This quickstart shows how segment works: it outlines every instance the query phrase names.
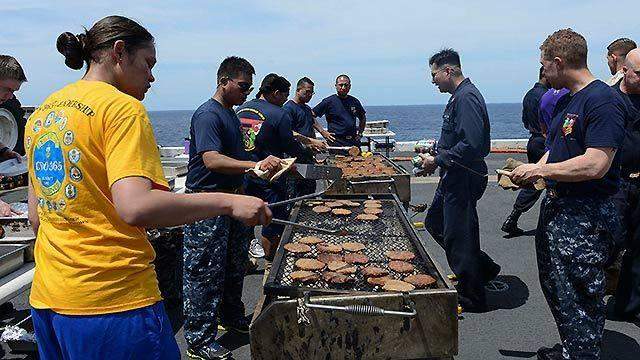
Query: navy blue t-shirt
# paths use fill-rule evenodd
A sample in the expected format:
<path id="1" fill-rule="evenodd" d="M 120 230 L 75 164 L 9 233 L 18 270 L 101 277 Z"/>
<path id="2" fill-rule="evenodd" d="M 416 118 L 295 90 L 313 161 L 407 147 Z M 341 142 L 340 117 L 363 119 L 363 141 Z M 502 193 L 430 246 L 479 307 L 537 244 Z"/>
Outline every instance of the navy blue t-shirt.
<path id="1" fill-rule="evenodd" d="M 522 121 L 525 128 L 532 134 L 541 135 L 542 133 L 542 129 L 539 118 L 540 106 L 540 101 L 543 95 L 547 92 L 548 88 L 539 82 L 534 85 L 534 87 L 527 92 L 523 99 Z"/>
<path id="2" fill-rule="evenodd" d="M 614 148 L 618 149 L 622 146 L 624 135 L 624 121 L 626 114 L 625 104 L 610 86 L 599 80 L 595 80 L 581 90 L 574 94 L 567 94 L 558 101 L 546 145 L 550 150 L 547 163 L 558 163 L 584 154 L 589 147 Z M 548 181 L 549 185 L 554 186 L 559 190 L 577 196 L 607 196 L 616 193 L 618 187 L 620 174 L 620 152 L 617 151 L 610 168 L 606 175 L 602 179 L 568 183 Z"/>
<path id="3" fill-rule="evenodd" d="M 186 181 L 186 188 L 194 190 L 234 190 L 242 185 L 243 175 L 230 175 L 213 172 L 206 168 L 202 158 L 203 153 L 210 151 L 215 151 L 221 154 L 237 160 L 248 160 L 249 156 L 244 147 L 240 121 L 233 110 L 224 108 L 219 102 L 213 99 L 209 99 L 196 110 L 191 119 L 188 173 Z"/>
<path id="4" fill-rule="evenodd" d="M 365 115 L 365 111 L 359 100 L 352 96 L 348 95 L 344 98 L 341 98 L 335 94 L 324 99 L 312 109 L 317 117 L 325 116 L 328 126 L 328 131 L 338 136 L 355 136 L 357 132 L 358 128 L 356 123 L 356 119 L 360 119 Z"/>
<path id="5" fill-rule="evenodd" d="M 296 157 L 302 156 L 305 150 L 303 146 L 295 140 L 292 131 L 292 121 L 290 115 L 286 110 L 263 99 L 253 99 L 242 104 L 236 111 L 239 117 L 258 120 L 264 120 L 256 137 L 255 142 L 255 149 L 251 152 L 252 156 L 256 161 L 262 160 L 271 155 L 281 158 L 289 156 Z"/>
<path id="6" fill-rule="evenodd" d="M 314 121 L 312 110 L 307 104 L 299 104 L 292 100 L 288 100 L 283 107 L 288 112 L 291 117 L 292 123 L 292 130 L 297 132 L 300 134 L 310 138 L 315 138 Z"/>
<path id="7" fill-rule="evenodd" d="M 627 116 L 625 120 L 625 137 L 622 149 L 621 162 L 623 176 L 627 176 L 632 173 L 640 172 L 640 146 L 637 145 L 640 144 L 640 94 L 625 94 L 620 88 L 620 81 L 613 86 L 613 87 L 624 101 L 627 109 Z"/>

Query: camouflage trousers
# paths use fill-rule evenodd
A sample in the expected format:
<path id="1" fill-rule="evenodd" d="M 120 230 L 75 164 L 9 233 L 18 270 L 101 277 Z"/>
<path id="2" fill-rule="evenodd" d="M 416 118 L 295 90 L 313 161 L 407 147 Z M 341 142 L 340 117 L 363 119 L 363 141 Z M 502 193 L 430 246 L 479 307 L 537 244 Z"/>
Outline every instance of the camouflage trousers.
<path id="1" fill-rule="evenodd" d="M 567 197 L 557 198 L 547 194 L 542 204 L 536 239 L 537 260 L 541 287 L 557 325 L 563 348 L 564 359 L 600 359 L 600 353 L 606 313 L 604 300 L 605 286 L 604 266 L 614 251 L 614 234 L 620 227 L 619 215 L 611 199 L 602 199 Z"/>
<path id="2" fill-rule="evenodd" d="M 251 229 L 227 216 L 220 216 L 184 226 L 184 277 L 183 288 L 185 321 L 184 334 L 187 344 L 193 347 L 205 346 L 214 342 L 217 334 L 218 318 L 223 322 L 232 322 L 245 315 L 242 299 L 243 280 L 251 233 Z"/>

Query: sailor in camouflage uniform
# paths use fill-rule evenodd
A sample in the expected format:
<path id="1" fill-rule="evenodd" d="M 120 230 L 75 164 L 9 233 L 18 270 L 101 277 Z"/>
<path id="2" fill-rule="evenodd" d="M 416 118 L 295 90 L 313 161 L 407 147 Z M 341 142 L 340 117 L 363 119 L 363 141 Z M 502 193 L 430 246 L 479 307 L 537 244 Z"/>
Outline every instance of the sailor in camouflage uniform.
<path id="1" fill-rule="evenodd" d="M 605 83 L 594 78 L 586 66 L 587 47 L 585 38 L 569 29 L 556 32 L 547 38 L 541 47 L 541 59 L 546 77 L 554 88 L 566 88 L 571 91 L 558 101 L 546 145 L 550 149 L 537 164 L 525 164 L 515 169 L 512 178 L 516 183 L 525 184 L 543 178 L 547 180 L 547 194 L 542 204 L 536 238 L 537 259 L 541 286 L 557 325 L 562 344 L 551 348 L 543 348 L 538 351 L 538 359 L 599 359 L 605 320 L 605 306 L 604 301 L 605 281 L 604 266 L 614 251 L 614 238 L 620 229 L 620 218 L 611 197 L 618 190 L 620 175 L 620 157 L 617 152 L 623 141 L 626 110 L 621 98 Z"/>
<path id="2" fill-rule="evenodd" d="M 228 216 L 219 216 L 184 226 L 184 313 L 185 317 L 184 334 L 188 346 L 187 355 L 193 359 L 225 359 L 231 353 L 215 341 L 219 318 L 222 328 L 248 333 L 248 326 L 241 297 L 242 293 L 245 264 L 252 232 L 251 228 Z M 209 192 L 242 193 L 243 175 L 247 169 L 254 168 L 256 162 L 250 161 L 244 146 L 241 124 L 232 107 L 243 103 L 251 90 L 253 67 L 246 60 L 231 56 L 221 63 L 217 76 L 218 84 L 216 93 L 196 110 L 191 121 L 188 175 L 186 182 L 187 192 Z M 261 170 L 274 171 L 279 167 L 280 159 L 272 157 L 264 160 L 259 165 Z"/>

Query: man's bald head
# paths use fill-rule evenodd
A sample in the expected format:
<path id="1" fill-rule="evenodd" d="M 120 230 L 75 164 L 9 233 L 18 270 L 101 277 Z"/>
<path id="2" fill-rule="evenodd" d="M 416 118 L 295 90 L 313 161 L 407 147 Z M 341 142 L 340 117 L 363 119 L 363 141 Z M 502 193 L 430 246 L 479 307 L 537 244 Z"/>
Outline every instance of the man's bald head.
<path id="1" fill-rule="evenodd" d="M 640 94 L 640 49 L 637 48 L 630 51 L 626 56 L 625 61 L 623 66 L 624 80 L 624 87 L 627 93 L 636 94 Z"/>

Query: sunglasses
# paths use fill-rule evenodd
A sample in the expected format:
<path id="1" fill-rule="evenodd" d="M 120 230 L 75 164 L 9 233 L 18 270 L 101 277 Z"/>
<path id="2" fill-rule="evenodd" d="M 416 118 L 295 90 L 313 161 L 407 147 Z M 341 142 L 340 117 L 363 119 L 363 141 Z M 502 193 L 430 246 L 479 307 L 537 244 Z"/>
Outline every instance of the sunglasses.
<path id="1" fill-rule="evenodd" d="M 228 80 L 233 82 L 237 84 L 241 91 L 245 93 L 249 93 L 255 88 L 253 88 L 251 83 L 242 81 L 238 81 L 229 78 Z"/>
<path id="2" fill-rule="evenodd" d="M 336 87 L 343 88 L 349 88 L 350 86 L 350 84 L 346 83 L 342 83 L 344 84 L 336 84 Z"/>

